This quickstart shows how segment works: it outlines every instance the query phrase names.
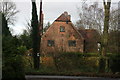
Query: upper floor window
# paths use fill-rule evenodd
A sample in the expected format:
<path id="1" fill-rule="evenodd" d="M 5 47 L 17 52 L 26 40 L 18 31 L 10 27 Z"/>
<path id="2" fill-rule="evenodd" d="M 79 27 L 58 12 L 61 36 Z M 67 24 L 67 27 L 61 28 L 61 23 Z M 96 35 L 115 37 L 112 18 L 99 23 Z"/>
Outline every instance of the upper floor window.
<path id="1" fill-rule="evenodd" d="M 54 46 L 55 42 L 54 44 L 54 40 L 48 40 L 48 41 L 47 45 L 50 46 Z"/>
<path id="2" fill-rule="evenodd" d="M 60 26 L 60 32 L 65 32 L 65 27 L 64 26 Z"/>
<path id="3" fill-rule="evenodd" d="M 74 40 L 69 40 L 68 43 L 69 47 L 70 46 L 76 47 L 76 41 Z"/>

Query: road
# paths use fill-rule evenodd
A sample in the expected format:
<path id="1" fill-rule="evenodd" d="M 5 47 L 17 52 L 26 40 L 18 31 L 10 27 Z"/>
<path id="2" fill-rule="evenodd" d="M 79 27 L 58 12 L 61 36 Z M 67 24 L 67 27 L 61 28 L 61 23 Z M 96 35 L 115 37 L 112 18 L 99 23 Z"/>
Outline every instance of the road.
<path id="1" fill-rule="evenodd" d="M 98 77 L 89 77 L 77 76 L 79 77 L 73 76 L 54 76 L 40 75 L 27 75 L 25 76 L 27 80 L 120 80 L 120 78 L 115 78 L 117 79 L 112 78 L 108 78 Z"/>

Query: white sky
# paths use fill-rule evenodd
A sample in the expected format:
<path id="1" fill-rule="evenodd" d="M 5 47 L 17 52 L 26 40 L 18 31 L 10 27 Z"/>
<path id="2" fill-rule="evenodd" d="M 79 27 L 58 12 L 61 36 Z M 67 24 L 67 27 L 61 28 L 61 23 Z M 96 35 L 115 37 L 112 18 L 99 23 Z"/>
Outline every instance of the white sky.
<path id="1" fill-rule="evenodd" d="M 84 0 L 43 0 L 43 7 L 44 19 L 44 23 L 47 23 L 49 20 L 51 23 L 65 11 L 66 11 L 71 15 L 71 19 L 74 24 L 78 19 L 79 21 L 79 17 L 77 11 L 77 7 L 80 7 L 82 5 L 82 1 Z M 26 29 L 25 25 L 27 24 L 27 20 L 28 22 L 31 18 L 32 7 L 31 0 L 11 0 L 14 1 L 16 4 L 17 8 L 20 12 L 16 15 L 17 20 L 15 24 L 15 26 L 12 26 L 13 30 L 13 35 L 17 34 L 21 34 L 24 29 Z M 39 14 L 39 1 L 41 0 L 36 0 L 37 10 Z M 92 2 L 99 1 L 101 3 L 102 0 L 87 0 L 87 4 L 89 2 L 94 3 Z M 119 0 L 112 0 L 112 4 L 114 1 L 114 4 L 117 4 Z"/>

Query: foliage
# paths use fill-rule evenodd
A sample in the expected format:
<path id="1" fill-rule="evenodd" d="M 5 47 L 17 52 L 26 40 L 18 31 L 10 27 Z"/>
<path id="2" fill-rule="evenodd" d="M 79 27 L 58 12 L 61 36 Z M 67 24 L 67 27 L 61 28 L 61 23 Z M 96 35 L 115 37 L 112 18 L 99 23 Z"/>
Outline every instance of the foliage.
<path id="1" fill-rule="evenodd" d="M 9 57 L 5 60 L 4 61 L 3 65 L 4 63 L 2 71 L 3 77 L 2 76 L 3 80 L 10 79 L 14 80 L 13 79 L 21 80 L 25 80 L 24 76 L 25 78 L 24 74 L 25 76 L 24 72 L 24 68 L 23 70 L 24 65 L 20 63 L 24 63 L 22 61 L 22 56 L 18 55 L 17 56 Z"/>
<path id="2" fill-rule="evenodd" d="M 20 41 L 22 46 L 26 46 L 27 49 L 31 49 L 32 47 L 32 39 L 31 34 L 28 34 L 25 30 L 24 33 L 19 37 L 19 41 Z"/>
<path id="3" fill-rule="evenodd" d="M 120 54 L 114 54 L 110 56 L 110 65 L 109 63 L 110 68 L 113 73 L 118 72 L 120 72 Z"/>
<path id="4" fill-rule="evenodd" d="M 99 54 L 97 53 L 85 53 L 73 52 L 64 52 L 62 53 L 62 52 L 56 55 L 57 56 L 58 56 L 62 54 L 63 56 L 72 56 L 75 57 L 73 56 L 84 57 L 99 57 Z"/>
<path id="5" fill-rule="evenodd" d="M 2 65 L 2 74 L 3 72 L 2 76 L 2 80 L 6 80 L 10 79 L 14 80 L 12 79 L 22 80 L 20 79 L 24 80 L 25 79 L 24 72 L 24 65 L 22 60 L 22 56 L 18 54 L 19 52 L 18 48 L 20 45 L 20 44 L 19 40 L 15 37 L 11 36 L 10 32 L 8 28 L 7 22 L 4 16 L 3 15 L 2 27 L 4 31 L 3 30 L 2 39 L 2 60 L 3 58 L 2 62 L 3 60 Z"/>
<path id="6" fill-rule="evenodd" d="M 32 31 L 32 38 L 33 46 L 32 44 L 33 50 L 33 55 L 34 63 L 34 67 L 35 69 L 39 69 L 39 56 L 36 55 L 39 53 L 40 49 L 40 36 L 38 24 L 38 18 L 37 14 L 36 3 L 34 2 L 32 2 L 32 19 L 31 23 Z"/>
<path id="7" fill-rule="evenodd" d="M 3 50 L 2 49 L 3 53 L 3 66 L 2 64 L 3 70 L 3 80 L 6 79 L 19 79 L 24 78 L 24 65 L 22 60 L 23 60 L 21 55 L 17 54 L 19 53 L 19 50 L 17 48 L 20 46 L 18 40 L 14 37 L 12 37 L 6 36 L 2 38 L 3 40 L 3 46 L 2 44 Z"/>
<path id="8" fill-rule="evenodd" d="M 50 56 L 51 55 L 45 56 L 40 56 L 42 57 L 41 59 L 42 63 L 41 61 L 41 66 L 39 70 L 34 70 L 33 67 L 27 66 L 26 67 L 26 74 L 37 74 L 54 75 L 80 75 L 78 74 L 83 75 L 96 76 L 107 75 L 110 77 L 111 75 L 111 71 L 115 73 L 115 72 L 119 72 L 119 68 L 120 64 L 119 63 L 120 59 L 120 55 L 116 54 L 108 53 L 106 56 L 108 57 L 103 57 L 101 56 L 97 53 L 82 53 L 66 52 L 62 52 L 58 54 L 53 56 L 52 55 Z M 102 73 L 104 71 L 109 73 L 102 74 Z M 101 75 L 95 75 L 97 73 Z M 95 74 L 92 75 L 92 73 L 95 73 Z M 107 63 L 107 65 L 104 64 Z M 30 63 L 25 63 L 28 64 Z M 103 71 L 101 71 L 102 69 Z"/>
<path id="9" fill-rule="evenodd" d="M 23 59 L 25 66 L 25 70 L 31 69 L 32 68 L 33 69 L 34 68 L 33 63 L 32 50 L 33 49 L 30 49 L 26 51 L 25 54 L 24 56 L 23 54 Z"/>
<path id="10" fill-rule="evenodd" d="M 39 75 L 43 74 L 41 75 L 45 74 L 49 75 L 47 74 L 57 74 L 58 73 L 55 68 L 51 67 L 47 67 L 42 65 L 41 66 L 38 70 L 36 70 L 32 68 L 26 68 L 26 74 L 32 74 L 36 73 L 34 74 L 39 73 Z"/>
<path id="11" fill-rule="evenodd" d="M 26 46 L 21 46 L 17 48 L 18 50 L 19 55 L 25 55 L 25 54 L 27 50 Z"/>
<path id="12" fill-rule="evenodd" d="M 100 73 L 105 72 L 106 62 L 106 58 L 102 56 L 99 58 L 99 71 Z"/>
<path id="13" fill-rule="evenodd" d="M 97 72 L 98 67 L 97 62 L 98 64 L 97 60 L 98 61 L 97 57 L 86 57 L 90 55 L 90 54 L 85 56 L 85 55 L 78 53 L 63 53 L 61 54 L 56 57 L 54 57 L 55 63 L 55 65 L 58 71 L 67 71 L 82 72 Z"/>
<path id="14" fill-rule="evenodd" d="M 2 34 L 3 36 L 7 36 L 7 35 L 11 36 L 11 34 L 9 30 L 7 21 L 3 13 L 2 14 Z"/>
<path id="15" fill-rule="evenodd" d="M 99 59 L 97 55 L 94 54 L 96 53 L 90 53 L 86 55 L 84 54 L 83 56 L 83 53 L 79 53 L 67 52 L 63 52 L 65 53 L 61 53 L 58 55 L 53 56 L 55 57 L 51 56 L 40 56 L 43 57 L 41 61 L 42 61 L 41 64 L 40 69 L 38 70 L 34 70 L 33 67 L 27 66 L 26 66 L 26 67 L 26 70 L 25 70 L 28 75 L 28 73 L 31 74 L 37 73 L 42 74 L 62 74 L 66 75 L 69 74 L 71 75 L 83 72 L 96 72 L 94 73 L 98 72 L 98 65 L 99 67 L 98 61 Z M 28 65 L 27 64 L 29 65 L 29 63 L 28 63 L 25 64 Z"/>

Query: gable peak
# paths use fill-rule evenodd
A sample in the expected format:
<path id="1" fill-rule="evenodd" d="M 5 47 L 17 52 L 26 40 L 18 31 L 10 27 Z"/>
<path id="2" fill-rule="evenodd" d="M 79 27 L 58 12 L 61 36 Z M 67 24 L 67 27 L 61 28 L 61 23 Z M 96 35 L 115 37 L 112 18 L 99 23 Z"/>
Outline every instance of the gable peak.
<path id="1" fill-rule="evenodd" d="M 71 17 L 68 13 L 67 11 L 66 11 L 60 15 L 55 21 L 66 22 L 70 22 L 72 20 L 70 19 Z"/>

